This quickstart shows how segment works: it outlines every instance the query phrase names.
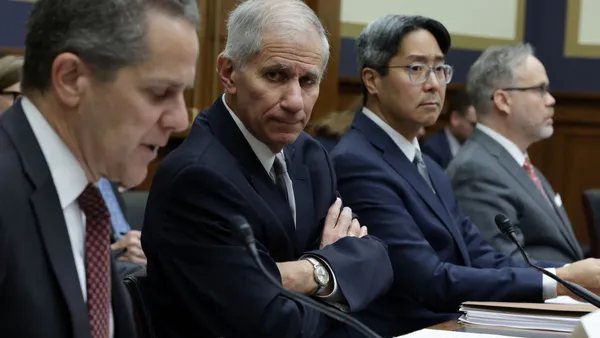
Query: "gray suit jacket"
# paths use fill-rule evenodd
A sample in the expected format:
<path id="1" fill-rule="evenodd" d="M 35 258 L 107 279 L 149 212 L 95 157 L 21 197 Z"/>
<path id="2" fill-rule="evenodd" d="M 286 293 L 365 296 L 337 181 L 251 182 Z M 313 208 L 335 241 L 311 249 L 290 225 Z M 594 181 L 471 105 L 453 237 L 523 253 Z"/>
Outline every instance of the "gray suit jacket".
<path id="1" fill-rule="evenodd" d="M 497 249 L 513 257 L 520 258 L 517 247 L 503 234 L 499 231 L 493 220 L 497 213 L 505 214 L 513 223 L 517 239 L 532 259 L 565 262 L 572 262 L 583 258 L 582 252 L 572 230 L 571 224 L 563 207 L 555 204 L 555 194 L 546 178 L 535 168 L 551 204 L 546 200 L 531 179 L 502 145 L 478 129 L 475 129 L 473 134 L 450 164 L 446 171 L 450 179 L 461 210 L 477 225 L 485 239 Z"/>

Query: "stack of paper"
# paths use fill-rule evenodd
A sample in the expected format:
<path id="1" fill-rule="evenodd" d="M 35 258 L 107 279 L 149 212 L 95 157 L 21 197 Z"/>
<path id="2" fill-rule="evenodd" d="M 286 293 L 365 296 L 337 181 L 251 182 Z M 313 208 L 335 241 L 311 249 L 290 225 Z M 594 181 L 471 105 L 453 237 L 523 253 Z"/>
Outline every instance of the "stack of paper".
<path id="1" fill-rule="evenodd" d="M 467 302 L 462 304 L 460 311 L 464 314 L 459 318 L 459 322 L 478 325 L 484 325 L 515 328 L 522 329 L 545 330 L 565 332 L 572 332 L 579 322 L 580 317 L 597 309 L 593 306 L 588 304 L 546 304 L 524 303 L 484 302 Z"/>
<path id="2" fill-rule="evenodd" d="M 423 329 L 409 334 L 397 337 L 395 338 L 458 338 L 502 338 L 511 337 L 513 336 L 495 335 L 486 334 L 468 333 L 458 332 L 446 331 L 427 329 Z"/>

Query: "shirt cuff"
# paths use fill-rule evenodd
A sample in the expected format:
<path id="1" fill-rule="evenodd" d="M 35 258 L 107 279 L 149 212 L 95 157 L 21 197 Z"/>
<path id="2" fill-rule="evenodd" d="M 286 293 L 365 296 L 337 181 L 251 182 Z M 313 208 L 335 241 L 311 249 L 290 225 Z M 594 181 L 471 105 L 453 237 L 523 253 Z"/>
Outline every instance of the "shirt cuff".
<path id="1" fill-rule="evenodd" d="M 314 296 L 332 305 L 345 312 L 349 311 L 348 310 L 348 305 L 344 304 L 345 300 L 343 295 L 338 285 L 337 280 L 333 271 L 331 267 L 326 260 L 318 256 L 314 255 L 304 255 L 299 259 L 304 259 L 309 257 L 313 258 L 317 260 L 327 268 L 330 275 L 330 278 L 333 282 L 333 289 L 331 293 L 327 295 L 316 295 Z"/>
<path id="2" fill-rule="evenodd" d="M 543 277 L 542 284 L 543 282 L 543 299 L 544 301 L 549 299 L 556 298 L 557 296 L 557 282 L 553 279 L 549 277 L 544 274 Z M 555 274 L 557 269 L 553 268 L 546 268 L 545 270 L 553 274 Z"/>

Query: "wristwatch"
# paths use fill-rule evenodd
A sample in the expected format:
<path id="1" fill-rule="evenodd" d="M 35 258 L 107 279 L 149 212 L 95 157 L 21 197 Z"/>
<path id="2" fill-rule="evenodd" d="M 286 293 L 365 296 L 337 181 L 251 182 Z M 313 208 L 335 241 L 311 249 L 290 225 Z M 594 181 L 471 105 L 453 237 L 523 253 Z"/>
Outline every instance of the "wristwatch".
<path id="1" fill-rule="evenodd" d="M 328 285 L 330 280 L 330 275 L 328 270 L 320 261 L 316 259 L 311 257 L 304 258 L 309 261 L 313 266 L 313 271 L 314 279 L 318 286 L 318 287 L 315 293 L 317 295 L 324 291 Z"/>

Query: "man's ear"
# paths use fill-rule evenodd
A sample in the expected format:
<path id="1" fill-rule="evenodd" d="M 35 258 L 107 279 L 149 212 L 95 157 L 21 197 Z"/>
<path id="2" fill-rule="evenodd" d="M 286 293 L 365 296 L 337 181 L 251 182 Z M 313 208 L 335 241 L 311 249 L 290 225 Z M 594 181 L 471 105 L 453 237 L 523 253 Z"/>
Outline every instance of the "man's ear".
<path id="1" fill-rule="evenodd" d="M 511 107 L 510 109 L 511 101 L 511 97 L 506 91 L 498 90 L 493 94 L 493 101 L 497 108 L 499 110 L 507 115 L 511 115 Z"/>
<path id="2" fill-rule="evenodd" d="M 69 107 L 74 107 L 79 104 L 83 90 L 92 77 L 91 71 L 77 55 L 70 53 L 62 53 L 57 56 L 52 63 L 51 74 L 52 85 L 57 96 L 61 103 Z"/>
<path id="3" fill-rule="evenodd" d="M 375 70 L 371 68 L 363 68 L 361 72 L 361 76 L 365 87 L 370 95 L 374 95 L 374 96 L 378 94 L 378 83 L 380 78 Z"/>
<path id="4" fill-rule="evenodd" d="M 232 60 L 220 54 L 217 61 L 217 71 L 219 75 L 220 80 L 226 92 L 230 94 L 236 94 L 237 88 L 234 79 L 234 66 Z"/>

